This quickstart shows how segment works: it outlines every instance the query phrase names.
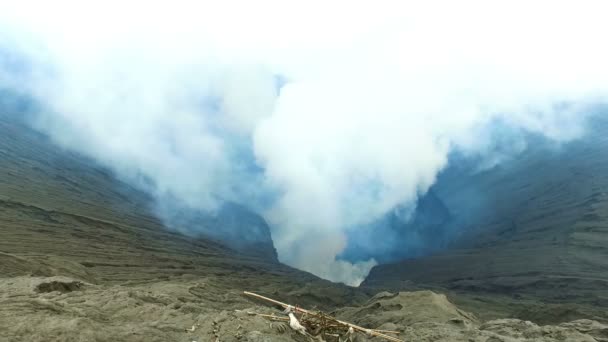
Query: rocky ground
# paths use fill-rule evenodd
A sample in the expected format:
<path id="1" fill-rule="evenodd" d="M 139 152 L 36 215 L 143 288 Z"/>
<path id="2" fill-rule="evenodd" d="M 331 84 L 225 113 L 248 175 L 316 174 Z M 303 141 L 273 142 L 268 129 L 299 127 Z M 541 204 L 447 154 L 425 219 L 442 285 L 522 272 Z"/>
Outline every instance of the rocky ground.
<path id="1" fill-rule="evenodd" d="M 184 276 L 175 279 L 134 284 L 103 285 L 86 283 L 68 277 L 34 277 L 23 276 L 0 279 L 0 340 L 5 341 L 197 341 L 317 341 L 321 339 L 300 335 L 289 328 L 286 323 L 273 321 L 250 313 L 282 314 L 280 310 L 244 296 L 238 286 L 247 286 L 245 282 L 213 276 L 204 277 Z M 337 318 L 370 328 L 399 331 L 398 338 L 405 341 L 477 341 L 481 342 L 548 341 L 608 341 L 608 326 L 589 320 L 579 320 L 552 326 L 540 326 L 529 321 L 514 319 L 502 319 L 483 321 L 455 306 L 443 295 L 428 291 L 395 293 L 381 292 L 358 306 L 338 308 L 332 312 Z M 284 299 L 289 297 L 296 304 L 300 299 L 313 305 L 315 301 L 322 302 L 322 298 L 315 298 L 314 289 L 305 287 L 283 292 L 277 282 L 275 291 L 272 285 L 261 289 L 263 293 Z M 353 341 L 381 341 L 359 333 Z"/>

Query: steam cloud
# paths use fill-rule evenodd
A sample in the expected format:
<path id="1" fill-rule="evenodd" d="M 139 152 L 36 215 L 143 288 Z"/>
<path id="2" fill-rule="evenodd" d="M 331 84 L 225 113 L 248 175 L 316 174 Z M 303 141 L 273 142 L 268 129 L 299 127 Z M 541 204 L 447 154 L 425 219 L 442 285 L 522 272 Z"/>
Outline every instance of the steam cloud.
<path id="1" fill-rule="evenodd" d="M 104 2 L 96 5 L 64 2 L 36 3 L 0 4 L 0 86 L 33 95 L 45 108 L 36 124 L 62 146 L 90 155 L 125 178 L 149 188 L 160 200 L 171 197 L 188 207 L 213 211 L 226 200 L 246 205 L 261 213 L 270 224 L 280 260 L 328 279 L 357 285 L 375 263 L 374 259 L 353 264 L 336 258 L 346 247 L 348 231 L 372 222 L 398 206 L 414 206 L 419 195 L 425 193 L 446 164 L 451 150 L 483 158 L 489 167 L 502 160 L 491 147 L 494 137 L 485 128 L 497 119 L 517 131 L 542 134 L 553 140 L 564 141 L 581 136 L 588 107 L 603 101 L 608 93 L 608 51 L 603 41 L 608 28 L 602 3 L 577 2 L 565 7 L 553 2 L 427 2 L 423 5 L 401 2 L 321 2 L 261 1 L 173 2 L 164 6 L 147 2 Z M 517 141 L 512 149 L 525 149 L 525 141 Z M 27 66 L 11 63 L 16 55 Z"/>

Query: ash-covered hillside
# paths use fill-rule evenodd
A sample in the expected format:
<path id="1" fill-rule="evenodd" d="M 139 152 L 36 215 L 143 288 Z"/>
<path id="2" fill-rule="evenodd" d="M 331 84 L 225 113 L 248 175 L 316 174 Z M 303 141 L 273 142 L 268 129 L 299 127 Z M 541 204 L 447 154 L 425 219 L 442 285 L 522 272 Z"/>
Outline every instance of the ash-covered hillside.
<path id="1" fill-rule="evenodd" d="M 213 216 L 190 212 L 182 213 L 186 219 L 180 220 L 178 211 L 170 229 L 154 215 L 154 202 L 151 197 L 121 181 L 90 160 L 58 148 L 43 135 L 31 129 L 21 117 L 0 114 L 0 223 L 0 340 L 15 341 L 180 341 L 309 341 L 284 325 L 250 313 L 281 315 L 281 311 L 244 297 L 242 291 L 251 290 L 292 304 L 329 311 L 338 318 L 366 327 L 391 331 L 400 339 L 428 341 L 484 341 L 518 338 L 523 341 L 558 341 L 569 340 L 592 341 L 602 336 L 605 326 L 599 322 L 581 320 L 556 326 L 541 326 L 516 319 L 495 320 L 463 311 L 452 303 L 459 297 L 450 298 L 427 291 L 404 293 L 378 293 L 373 289 L 358 289 L 332 283 L 278 263 L 263 219 L 242 207 L 230 204 Z M 418 209 L 418 223 L 438 209 L 438 198 L 427 197 L 427 204 Z M 254 235 L 268 235 L 267 244 L 242 237 L 235 228 L 257 230 Z M 488 306 L 465 303 L 468 310 L 484 313 Z M 235 241 L 226 240 L 223 228 L 234 235 Z M 196 237 L 189 229 L 190 225 L 198 225 Z M 356 338 L 361 341 L 372 340 L 360 333 Z M 426 224 L 438 224 L 442 222 L 425 220 Z M 392 279 L 385 284 L 392 287 Z"/>
<path id="2" fill-rule="evenodd" d="M 30 128 L 23 113 L 11 114 L 0 114 L 0 152 L 2 158 L 0 184 L 1 203 L 6 215 L 16 214 L 20 211 L 26 211 L 45 224 L 37 230 L 53 231 L 54 227 L 74 221 L 96 222 L 99 229 L 125 226 L 149 230 L 156 234 L 173 234 L 190 243 L 207 244 L 218 250 L 233 249 L 235 253 L 259 257 L 269 262 L 276 262 L 277 258 L 268 227 L 264 219 L 244 207 L 229 203 L 221 207 L 217 212 L 209 213 L 184 209 L 175 209 L 175 219 L 169 222 L 161 221 L 155 211 L 157 207 L 152 197 L 128 184 L 117 179 L 114 174 L 87 158 L 64 150 L 54 144 L 45 136 Z M 3 110 L 18 108 L 4 104 Z M 98 239 L 103 239 L 104 235 L 93 234 Z M 60 219 L 70 217 L 65 223 Z M 24 226 L 21 234 L 27 234 Z"/>
<path id="3" fill-rule="evenodd" d="M 450 168 L 442 174 L 433 190 L 451 213 L 451 221 L 446 228 L 454 236 L 450 246 L 429 256 L 378 266 L 373 269 L 362 286 L 404 288 L 413 284 L 435 286 L 467 293 L 487 293 L 504 295 L 515 298 L 538 298 L 551 303 L 581 303 L 604 309 L 608 304 L 605 291 L 608 281 L 608 125 L 604 119 L 592 120 L 588 133 L 580 139 L 558 146 L 548 144 L 541 139 L 533 140 L 524 153 L 491 169 L 473 172 L 462 168 Z"/>
<path id="4" fill-rule="evenodd" d="M 267 228 L 261 218 L 241 207 L 227 207 L 215 216 L 198 216 L 201 220 L 187 223 L 205 225 L 219 233 L 206 235 L 204 231 L 197 236 L 184 234 L 164 225 L 154 214 L 152 198 L 116 178 L 108 171 L 95 165 L 91 160 L 58 148 L 44 136 L 33 130 L 18 116 L 3 113 L 0 117 L 0 215 L 2 224 L 0 243 L 0 273 L 4 276 L 71 276 L 91 283 L 120 282 L 151 282 L 186 275 L 226 275 L 237 273 L 245 280 L 248 275 L 278 277 L 286 284 L 321 280 L 313 276 L 279 264 L 268 232 L 263 232 L 269 239 L 264 243 L 243 239 L 233 242 L 216 238 L 222 230 Z"/>

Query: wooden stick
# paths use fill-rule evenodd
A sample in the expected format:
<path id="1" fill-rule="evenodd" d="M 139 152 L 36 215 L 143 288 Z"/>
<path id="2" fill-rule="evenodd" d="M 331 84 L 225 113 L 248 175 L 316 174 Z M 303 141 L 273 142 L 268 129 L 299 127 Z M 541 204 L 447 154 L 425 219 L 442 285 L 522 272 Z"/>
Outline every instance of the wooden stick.
<path id="1" fill-rule="evenodd" d="M 280 321 L 289 321 L 289 318 L 266 314 L 264 314 L 253 312 L 248 312 L 250 311 L 246 312 L 248 315 L 254 315 L 272 319 Z M 370 329 L 376 332 L 385 333 L 396 334 L 400 334 L 400 332 L 398 331 L 385 330 L 375 329 Z M 239 311 L 241 310 L 236 310 Z"/>
<path id="2" fill-rule="evenodd" d="M 384 333 L 397 334 L 397 335 L 401 333 L 398 331 L 385 330 L 375 329 L 368 329 L 370 330 L 381 333 Z M 329 327 L 337 327 L 343 325 L 341 324 L 339 325 L 329 325 Z"/>
<path id="3" fill-rule="evenodd" d="M 372 329 L 367 329 L 347 322 L 341 321 L 336 319 L 336 323 L 337 322 L 348 327 L 351 327 L 355 330 L 374 336 L 383 338 L 390 341 L 397 342 L 403 342 L 403 341 L 394 337 L 383 334 L 384 333 L 377 332 Z M 282 302 L 247 291 L 244 291 L 244 294 L 253 297 L 267 301 L 280 306 L 284 308 L 291 307 L 295 310 L 307 314 L 315 314 L 307 310 L 297 307 L 292 306 Z"/>
<path id="4" fill-rule="evenodd" d="M 256 313 L 252 312 L 247 312 L 247 314 L 251 315 L 255 315 L 259 316 L 276 320 L 281 321 L 289 321 L 289 318 L 285 317 L 281 317 L 272 315 Z"/>
<path id="5" fill-rule="evenodd" d="M 371 330 L 382 333 L 399 334 L 401 333 L 398 331 L 385 330 L 375 329 L 371 329 Z"/>
<path id="6" fill-rule="evenodd" d="M 286 308 L 291 305 L 289 305 L 276 300 L 253 293 L 252 292 L 244 291 L 244 294 L 247 295 L 261 299 L 266 301 L 271 302 L 280 306 L 284 308 Z M 304 311 L 305 313 L 309 313 L 305 310 Z"/>

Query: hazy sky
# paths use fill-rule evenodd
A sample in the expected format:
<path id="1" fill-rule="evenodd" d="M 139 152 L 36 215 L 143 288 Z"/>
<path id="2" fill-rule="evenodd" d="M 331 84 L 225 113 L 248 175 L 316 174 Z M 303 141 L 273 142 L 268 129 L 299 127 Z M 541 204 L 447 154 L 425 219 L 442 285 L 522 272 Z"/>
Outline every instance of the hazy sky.
<path id="1" fill-rule="evenodd" d="M 604 41 L 608 26 L 605 1 L 285 1 L 98 1 L 14 1 L 0 4 L 0 51 L 13 52 L 28 61 L 30 68 L 18 75 L 0 62 L 0 84 L 33 94 L 47 108 L 37 124 L 63 146 L 87 154 L 133 182 L 143 176 L 153 181 L 156 198 L 174 197 L 191 207 L 212 210 L 225 200 L 243 203 L 260 212 L 270 224 L 281 261 L 332 280 L 358 284 L 375 261 L 352 264 L 335 258 L 345 247 L 349 230 L 380 217 L 399 204 L 411 204 L 432 185 L 453 150 L 499 162 L 483 127 L 498 118 L 517 130 L 542 134 L 558 142 L 579 137 L 589 106 L 603 102 L 608 94 L 608 49 Z M 513 148 L 525 148 L 525 140 Z"/>

